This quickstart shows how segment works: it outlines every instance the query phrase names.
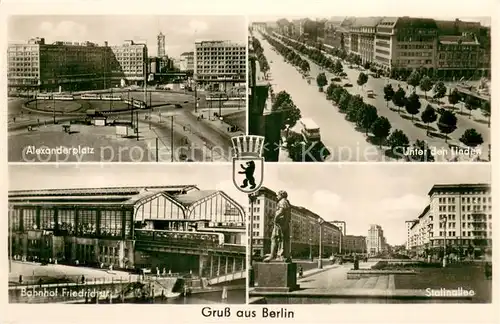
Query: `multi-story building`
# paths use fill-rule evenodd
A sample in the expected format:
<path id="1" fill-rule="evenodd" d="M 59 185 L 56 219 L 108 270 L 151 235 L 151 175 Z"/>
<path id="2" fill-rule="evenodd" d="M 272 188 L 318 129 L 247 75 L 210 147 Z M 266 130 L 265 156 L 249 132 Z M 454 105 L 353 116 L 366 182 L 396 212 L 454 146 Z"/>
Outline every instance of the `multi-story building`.
<path id="1" fill-rule="evenodd" d="M 194 52 L 185 52 L 181 54 L 180 59 L 180 71 L 194 71 Z"/>
<path id="2" fill-rule="evenodd" d="M 263 22 L 252 22 L 251 27 L 252 30 L 255 31 L 265 32 L 265 31 L 267 28 L 267 23 Z"/>
<path id="3" fill-rule="evenodd" d="M 492 211 L 490 184 L 447 184 L 445 185 L 434 185 L 429 192 L 430 204 L 419 217 L 411 229 L 411 250 L 423 251 L 427 248 L 442 248 L 444 244 L 464 250 L 470 249 L 469 254 L 474 251 L 479 254 L 492 247 Z"/>
<path id="4" fill-rule="evenodd" d="M 338 253 L 340 249 L 341 232 L 340 229 L 306 208 L 292 205 L 290 229 L 291 233 L 291 255 L 295 258 L 308 258 L 318 256 L 320 237 L 321 235 L 322 249 L 322 253 L 323 257 Z M 264 256 L 270 252 L 270 240 L 273 227 L 273 221 L 276 210 L 276 191 L 263 187 L 256 193 L 257 197 L 253 206 L 253 255 L 259 255 Z"/>
<path id="5" fill-rule="evenodd" d="M 46 44 L 44 38 L 30 39 L 27 44 L 9 44 L 8 49 L 8 84 L 9 90 L 27 88 L 34 91 L 45 90 L 60 90 L 69 91 L 73 90 L 107 88 L 114 84 L 118 85 L 123 80 L 130 82 L 143 82 L 146 72 L 147 48 L 145 44 L 136 44 L 131 41 L 127 41 L 122 45 L 109 47 L 106 41 L 103 47 L 91 42 L 56 42 L 52 44 Z"/>
<path id="6" fill-rule="evenodd" d="M 157 37 L 157 55 L 158 57 L 162 57 L 166 56 L 166 50 L 165 35 L 160 32 Z"/>
<path id="7" fill-rule="evenodd" d="M 380 225 L 372 224 L 368 230 L 368 234 L 366 238 L 366 242 L 367 250 L 368 254 L 373 255 L 384 252 L 386 243 L 382 227 Z"/>
<path id="8" fill-rule="evenodd" d="M 235 86 L 240 86 L 246 82 L 246 46 L 227 41 L 203 41 L 195 43 L 194 62 L 194 75 L 195 79 L 199 85 L 213 91 L 224 91 Z"/>
<path id="9" fill-rule="evenodd" d="M 351 26 L 349 31 L 350 35 L 350 51 L 360 56 L 363 63 L 369 62 L 370 63 L 374 61 L 374 49 L 376 26 L 382 19 L 378 17 L 365 17 L 363 18 L 356 18 L 354 22 Z"/>
<path id="10" fill-rule="evenodd" d="M 113 83 L 120 80 L 119 79 L 121 75 L 128 83 L 134 83 L 136 84 L 144 81 L 144 79 L 147 74 L 147 66 L 148 52 L 146 44 L 140 43 L 136 43 L 131 40 L 126 40 L 122 45 L 114 46 L 110 46 L 113 54 L 113 59 L 116 60 L 117 66 L 120 70 L 118 71 L 112 70 L 113 76 Z"/>
<path id="11" fill-rule="evenodd" d="M 361 254 L 367 253 L 367 240 L 365 236 L 347 235 L 346 235 L 342 237 L 342 253 L 345 254 L 350 254 L 354 253 Z"/>
<path id="12" fill-rule="evenodd" d="M 410 221 L 405 221 L 407 234 L 407 238 L 405 246 L 406 246 L 406 250 L 410 250 L 411 244 L 411 228 L 412 228 L 414 224 L 417 220 L 408 220 Z"/>
<path id="13" fill-rule="evenodd" d="M 438 27 L 433 19 L 405 17 L 385 17 L 380 20 L 376 27 L 374 62 L 376 66 L 387 71 L 394 69 L 418 69 L 423 70 L 434 69 L 435 65 L 436 49 L 437 45 Z"/>

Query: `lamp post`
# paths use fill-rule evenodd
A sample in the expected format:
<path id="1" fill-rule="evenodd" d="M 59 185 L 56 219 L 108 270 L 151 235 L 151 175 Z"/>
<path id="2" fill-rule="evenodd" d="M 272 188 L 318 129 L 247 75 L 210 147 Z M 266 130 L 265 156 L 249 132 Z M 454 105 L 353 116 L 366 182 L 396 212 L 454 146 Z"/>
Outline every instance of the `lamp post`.
<path id="1" fill-rule="evenodd" d="M 250 218 L 249 227 L 250 225 L 249 234 L 249 256 L 250 254 L 248 267 L 249 283 L 249 287 L 253 287 L 255 283 L 253 268 L 253 216 L 254 204 L 256 200 L 257 196 L 255 193 L 251 193 L 249 194 L 248 194 L 250 206 Z"/>
<path id="2" fill-rule="evenodd" d="M 322 269 L 323 268 L 322 259 L 322 226 L 324 222 L 324 220 L 320 218 L 318 219 L 319 229 L 319 239 L 318 264 L 318 269 Z"/>
<path id="3" fill-rule="evenodd" d="M 309 258 L 312 262 L 313 261 L 312 250 L 312 239 L 310 236 L 309 241 Z"/>
<path id="4" fill-rule="evenodd" d="M 443 268 L 446 267 L 447 263 L 446 258 L 446 233 L 447 217 L 445 216 L 443 216 L 443 220 L 444 234 L 444 243 L 443 248 L 444 252 L 443 255 L 443 260 L 442 264 Z"/>

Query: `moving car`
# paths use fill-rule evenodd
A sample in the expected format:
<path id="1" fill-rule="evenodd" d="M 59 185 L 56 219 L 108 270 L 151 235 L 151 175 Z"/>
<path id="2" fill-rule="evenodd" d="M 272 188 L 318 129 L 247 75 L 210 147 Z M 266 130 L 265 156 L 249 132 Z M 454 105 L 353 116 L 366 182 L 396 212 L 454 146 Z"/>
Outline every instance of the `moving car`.
<path id="1" fill-rule="evenodd" d="M 346 83 L 342 86 L 347 87 L 352 87 L 353 85 L 349 83 Z"/>
<path id="2" fill-rule="evenodd" d="M 367 90 L 367 94 L 368 98 L 374 98 L 375 95 L 373 90 Z"/>
<path id="3" fill-rule="evenodd" d="M 339 77 L 335 77 L 331 79 L 331 82 L 340 82 L 341 80 L 341 78 Z"/>

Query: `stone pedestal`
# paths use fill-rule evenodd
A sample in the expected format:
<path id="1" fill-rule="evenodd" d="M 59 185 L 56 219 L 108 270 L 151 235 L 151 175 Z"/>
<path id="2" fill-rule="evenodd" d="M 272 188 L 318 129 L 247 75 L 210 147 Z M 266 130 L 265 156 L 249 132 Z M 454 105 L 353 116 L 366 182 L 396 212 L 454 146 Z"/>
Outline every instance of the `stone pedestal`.
<path id="1" fill-rule="evenodd" d="M 299 287 L 296 282 L 297 280 L 297 266 L 295 263 L 275 262 L 263 263 L 265 262 L 254 263 L 255 277 L 255 291 L 264 292 L 288 292 L 299 289 Z"/>

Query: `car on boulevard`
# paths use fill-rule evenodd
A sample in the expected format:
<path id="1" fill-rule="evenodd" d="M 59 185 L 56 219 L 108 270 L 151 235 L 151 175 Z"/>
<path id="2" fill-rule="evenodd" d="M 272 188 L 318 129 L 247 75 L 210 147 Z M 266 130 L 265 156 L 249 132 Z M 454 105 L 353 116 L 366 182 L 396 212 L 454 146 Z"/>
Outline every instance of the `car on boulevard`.
<path id="1" fill-rule="evenodd" d="M 342 86 L 347 87 L 352 87 L 354 86 L 350 83 L 346 83 Z"/>

